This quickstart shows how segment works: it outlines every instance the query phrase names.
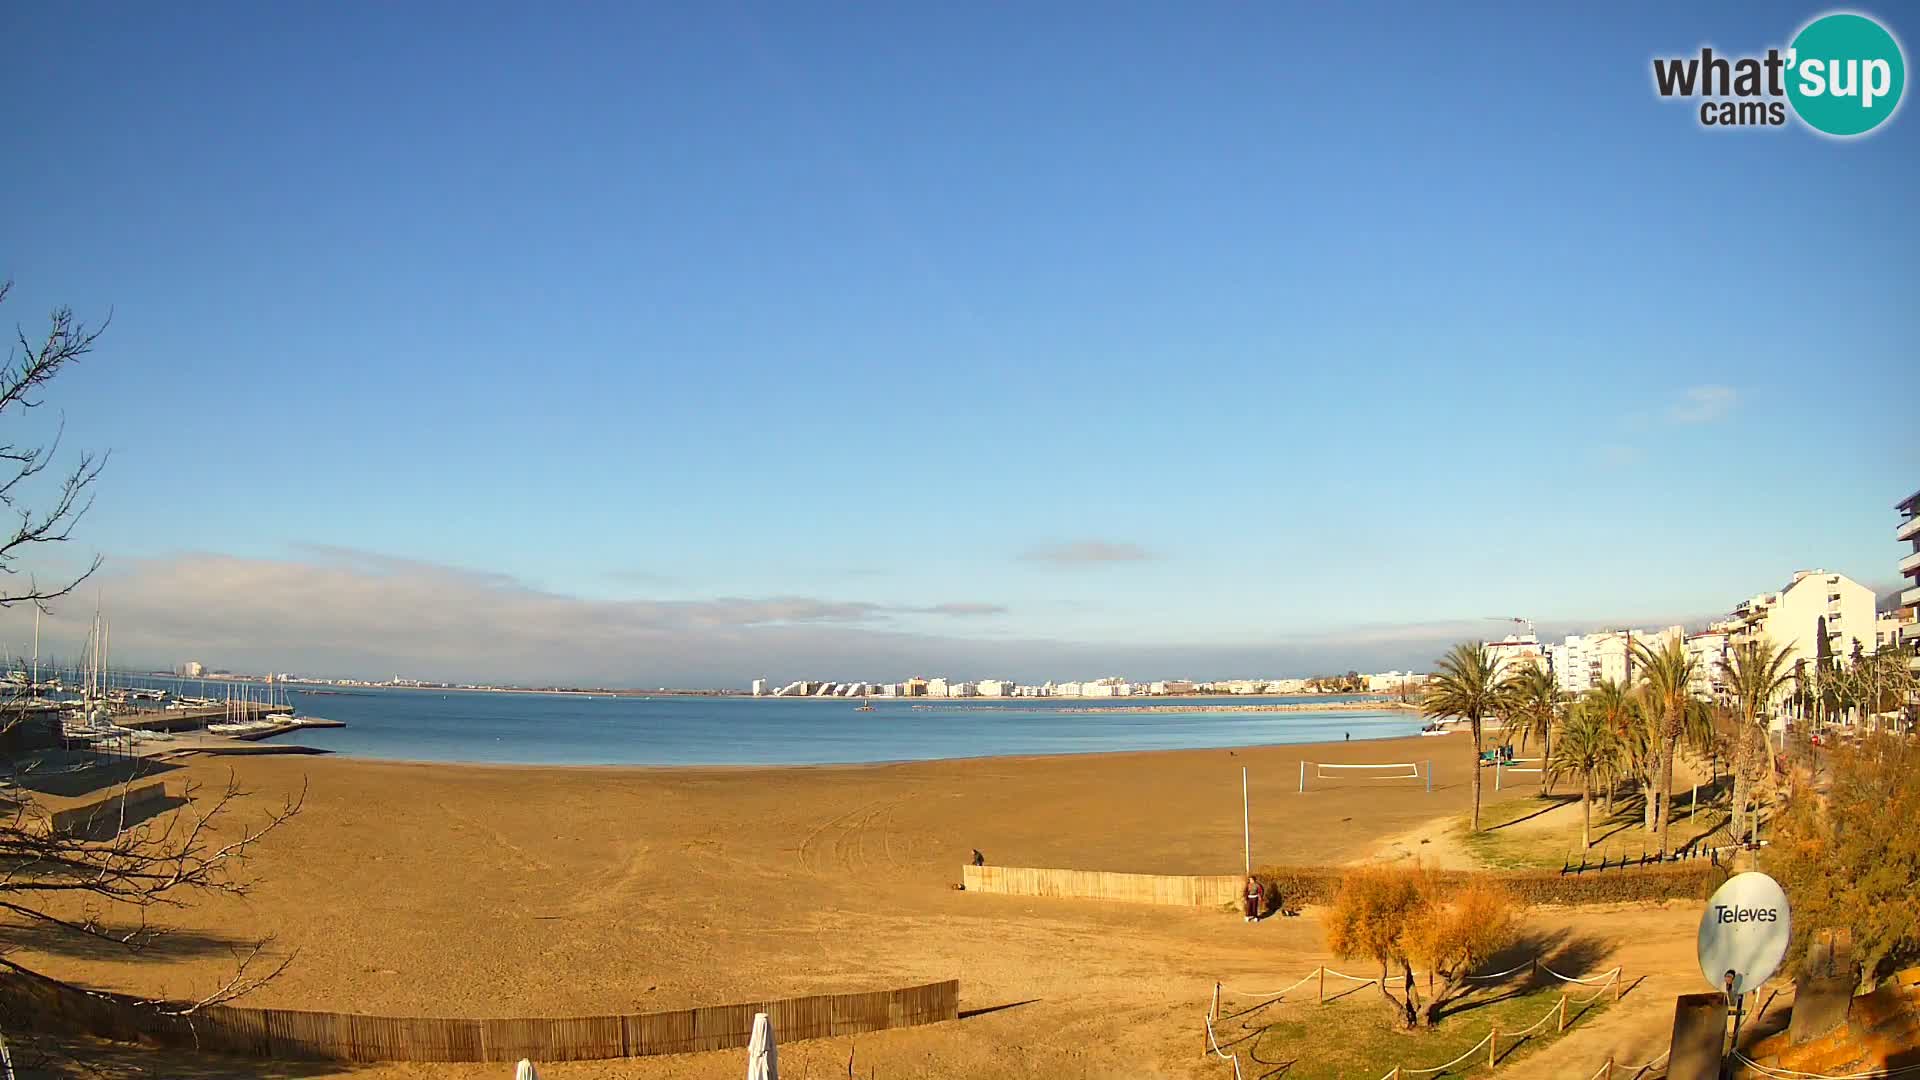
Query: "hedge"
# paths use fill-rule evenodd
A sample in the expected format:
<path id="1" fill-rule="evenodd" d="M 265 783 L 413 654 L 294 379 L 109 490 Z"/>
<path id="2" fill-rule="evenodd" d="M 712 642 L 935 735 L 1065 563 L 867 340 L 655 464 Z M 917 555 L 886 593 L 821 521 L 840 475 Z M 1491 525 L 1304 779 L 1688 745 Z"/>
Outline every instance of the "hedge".
<path id="1" fill-rule="evenodd" d="M 1569 873 L 1553 870 L 1519 871 L 1440 871 L 1441 879 L 1453 883 L 1490 879 L 1506 888 L 1522 901 L 1531 904 L 1571 905 L 1676 900 L 1705 900 L 1727 875 L 1726 870 L 1701 859 L 1682 862 Z M 1253 873 L 1266 889 L 1269 910 L 1332 903 L 1346 870 L 1336 867 L 1298 867 L 1262 866 Z"/>

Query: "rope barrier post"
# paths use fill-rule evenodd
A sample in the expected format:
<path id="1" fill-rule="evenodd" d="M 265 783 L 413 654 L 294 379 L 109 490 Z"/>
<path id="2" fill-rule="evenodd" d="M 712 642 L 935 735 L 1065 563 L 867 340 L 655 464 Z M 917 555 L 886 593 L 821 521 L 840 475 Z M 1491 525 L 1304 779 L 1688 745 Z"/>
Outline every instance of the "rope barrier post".
<path id="1" fill-rule="evenodd" d="M 1214 985 L 1211 1007 L 1209 1011 L 1209 1019 L 1218 1018 L 1219 1012 L 1218 1013 L 1221 984 L 1217 982 Z"/>
<path id="2" fill-rule="evenodd" d="M 1621 1000 L 1622 985 L 1624 980 L 1623 973 L 1623 967 L 1617 967 L 1615 971 L 1613 983 L 1614 998 L 1614 1002 L 1617 1003 Z"/>
<path id="3" fill-rule="evenodd" d="M 1568 996 L 1564 991 L 1560 998 L 1557 1027 L 1556 1029 L 1557 1033 L 1564 1033 L 1566 1026 L 1566 1011 Z"/>
<path id="4" fill-rule="evenodd" d="M 1427 793 L 1431 794 L 1433 789 L 1433 783 L 1431 763 L 1431 759 L 1427 759 L 1426 764 L 1426 787 Z"/>
<path id="5" fill-rule="evenodd" d="M 1606 1080 L 1613 1080 L 1614 1058 L 1610 1055 L 1605 1064 L 1605 1076 Z"/>
<path id="6" fill-rule="evenodd" d="M 1304 793 L 1305 789 L 1305 762 L 1303 758 L 1300 763 L 1299 782 L 1299 793 Z"/>
<path id="7" fill-rule="evenodd" d="M 1488 1039 L 1489 1050 L 1488 1065 L 1490 1069 L 1494 1069 L 1496 1062 L 1498 1041 L 1497 1040 L 1497 1027 L 1490 1031 Z"/>
<path id="8" fill-rule="evenodd" d="M 1326 969 L 1324 964 L 1319 968 L 1318 1004 L 1324 1005 L 1325 1001 L 1325 987 Z"/>

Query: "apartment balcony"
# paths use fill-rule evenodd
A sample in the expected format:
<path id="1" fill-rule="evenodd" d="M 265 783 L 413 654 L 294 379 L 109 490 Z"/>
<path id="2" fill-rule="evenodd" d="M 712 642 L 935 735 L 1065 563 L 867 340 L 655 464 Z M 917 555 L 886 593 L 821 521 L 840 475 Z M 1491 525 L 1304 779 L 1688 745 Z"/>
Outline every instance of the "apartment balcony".
<path id="1" fill-rule="evenodd" d="M 1900 596 L 1900 606 L 1905 607 L 1920 606 L 1920 587 L 1905 589 Z"/>
<path id="2" fill-rule="evenodd" d="M 1896 533 L 1896 541 L 1906 541 L 1920 536 L 1920 514 L 1916 514 L 1900 525 Z"/>
<path id="3" fill-rule="evenodd" d="M 1913 576 L 1920 573 L 1920 550 L 1916 550 L 1898 563 L 1899 572 L 1904 576 Z"/>

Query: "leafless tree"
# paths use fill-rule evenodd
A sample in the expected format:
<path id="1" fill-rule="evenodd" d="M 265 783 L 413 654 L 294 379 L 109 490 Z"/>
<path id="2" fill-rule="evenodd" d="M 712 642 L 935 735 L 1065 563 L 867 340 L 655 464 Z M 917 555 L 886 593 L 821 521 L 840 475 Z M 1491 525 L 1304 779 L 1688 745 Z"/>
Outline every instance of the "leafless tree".
<path id="1" fill-rule="evenodd" d="M 127 762 L 105 787 L 118 789 L 88 821 L 58 823 L 35 789 L 35 766 L 44 754 L 57 752 L 76 767 L 97 767 L 87 753 L 61 749 L 58 715 L 23 694 L 0 700 L 0 923 L 45 939 L 111 945 L 134 957 L 165 937 L 167 928 L 154 916 L 209 894 L 244 895 L 252 884 L 242 870 L 249 850 L 301 811 L 305 789 L 251 824 L 235 820 L 248 795 L 231 775 L 219 791 L 188 783 L 178 808 L 141 821 L 128 821 L 127 795 L 139 773 L 138 762 Z M 97 555 L 82 569 L 45 583 L 27 566 L 33 553 L 67 543 L 92 504 L 92 489 L 107 457 L 83 452 L 66 468 L 37 483 L 59 456 L 59 428 L 45 443 L 4 438 L 26 412 L 39 407 L 41 390 L 67 367 L 89 355 L 106 326 L 86 326 L 67 307 L 53 310 L 44 336 L 18 330 L 0 379 L 0 504 L 14 516 L 8 528 L 0 528 L 0 584 L 0 609 L 26 604 L 50 612 L 49 602 L 70 594 L 102 565 Z M 280 974 L 293 957 L 271 955 L 269 938 L 237 948 L 234 971 L 222 984 L 192 1002 L 148 1001 L 141 1005 L 171 1015 L 188 1015 L 246 994 Z M 37 975 L 0 948 L 0 980 Z M 5 1016 L 5 999 L 0 997 L 0 1026 L 17 1032 L 22 1018 Z M 0 303 L 6 299 L 11 283 L 0 283 Z"/>
<path id="2" fill-rule="evenodd" d="M 89 490 L 105 465 L 106 456 L 82 452 L 61 481 L 58 491 L 40 507 L 33 506 L 33 481 L 52 465 L 59 451 L 60 433 L 41 445 L 0 441 L 0 504 L 14 517 L 12 533 L 0 533 L 0 573 L 12 578 L 23 572 L 19 562 L 40 545 L 66 543 L 93 501 Z M 78 321 L 70 308 L 53 310 L 45 336 L 32 337 L 18 327 L 5 368 L 0 370 L 0 422 L 40 406 L 38 391 L 68 366 L 90 353 L 107 324 L 92 328 Z M 25 589 L 0 589 L 0 608 L 26 603 L 40 605 L 71 592 L 96 572 L 101 561 L 97 555 L 85 571 L 57 586 L 44 586 L 29 572 Z M 0 303 L 4 303 L 12 282 L 0 282 Z"/>

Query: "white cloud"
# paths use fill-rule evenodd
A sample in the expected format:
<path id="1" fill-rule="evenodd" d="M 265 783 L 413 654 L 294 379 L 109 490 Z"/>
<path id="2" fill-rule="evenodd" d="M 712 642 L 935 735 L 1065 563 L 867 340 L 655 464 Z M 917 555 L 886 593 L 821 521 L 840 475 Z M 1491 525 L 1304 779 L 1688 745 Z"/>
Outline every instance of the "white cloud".
<path id="1" fill-rule="evenodd" d="M 1667 414 L 1670 421 L 1681 424 L 1700 424 L 1711 423 L 1723 418 L 1737 406 L 1740 395 L 1735 388 L 1716 384 L 1704 384 L 1691 387 L 1684 391 L 1681 402 L 1671 407 Z"/>
<path id="2" fill-rule="evenodd" d="M 1138 545 L 1091 539 L 1032 548 L 1022 554 L 1020 559 L 1060 568 L 1073 568 L 1114 563 L 1149 561 L 1156 556 Z"/>
<path id="3" fill-rule="evenodd" d="M 42 627 L 41 657 L 76 655 L 93 613 L 95 583 L 111 627 L 116 664 L 167 669 L 189 658 L 238 671 L 297 671 L 314 675 L 631 686 L 741 686 L 752 677 L 898 679 L 914 673 L 1041 680 L 1123 674 L 1134 678 L 1272 676 L 1427 666 L 1455 641 L 1487 636 L 1493 624 L 1478 620 L 1338 627 L 1263 640 L 1090 642 L 1005 634 L 998 604 L 960 600 L 910 608 L 868 601 L 795 596 L 674 601 L 591 599 L 539 590 L 505 575 L 343 549 L 307 549 L 301 559 L 267 559 L 200 553 L 146 559 L 116 558 L 82 597 L 60 600 Z M 30 608 L 0 610 L 0 634 L 18 650 L 34 633 Z M 932 632 L 935 625 L 967 627 L 968 634 Z"/>

